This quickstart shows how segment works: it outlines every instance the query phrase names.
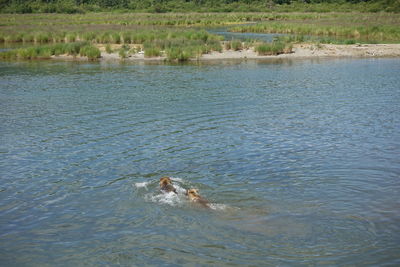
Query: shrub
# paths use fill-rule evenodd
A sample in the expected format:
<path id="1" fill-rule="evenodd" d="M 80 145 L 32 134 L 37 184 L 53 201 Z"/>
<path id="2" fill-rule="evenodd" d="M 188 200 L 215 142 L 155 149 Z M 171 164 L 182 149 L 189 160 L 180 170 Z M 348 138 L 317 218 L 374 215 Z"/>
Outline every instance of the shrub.
<path id="1" fill-rule="evenodd" d="M 167 58 L 170 61 L 179 61 L 181 62 L 189 60 L 192 56 L 193 58 L 193 51 L 192 51 L 189 49 L 185 49 L 178 47 L 174 47 L 166 50 Z"/>
<path id="2" fill-rule="evenodd" d="M 80 49 L 82 45 L 81 43 L 69 43 L 64 45 L 64 53 L 75 56 L 79 54 L 80 53 Z"/>
<path id="3" fill-rule="evenodd" d="M 153 47 L 149 47 L 145 49 L 144 54 L 145 57 L 156 57 L 161 56 L 161 52 L 159 48 Z"/>
<path id="4" fill-rule="evenodd" d="M 34 39 L 36 43 L 46 43 L 51 41 L 52 39 L 50 33 L 40 32 L 35 35 Z"/>
<path id="5" fill-rule="evenodd" d="M 110 44 L 107 44 L 105 47 L 106 52 L 109 54 L 113 53 L 113 51 Z"/>
<path id="6" fill-rule="evenodd" d="M 111 34 L 110 35 L 110 41 L 115 44 L 120 44 L 121 42 L 121 37 L 119 33 L 115 33 L 115 32 Z"/>
<path id="7" fill-rule="evenodd" d="M 126 50 L 122 48 L 119 50 L 119 56 L 122 58 L 126 58 L 127 56 Z"/>
<path id="8" fill-rule="evenodd" d="M 81 39 L 85 41 L 90 41 L 90 42 L 95 40 L 96 38 L 96 33 L 92 32 L 86 32 L 81 35 Z"/>
<path id="9" fill-rule="evenodd" d="M 235 40 L 231 42 L 231 46 L 232 50 L 237 51 L 238 51 L 243 49 L 242 42 L 238 40 Z"/>
<path id="10" fill-rule="evenodd" d="M 127 32 L 126 32 L 122 33 L 122 35 L 123 43 L 127 44 L 131 43 L 132 37 L 131 39 L 131 34 Z"/>
<path id="11" fill-rule="evenodd" d="M 67 42 L 75 42 L 77 38 L 77 37 L 76 33 L 68 33 L 67 35 L 66 33 L 65 40 Z"/>
<path id="12" fill-rule="evenodd" d="M 292 45 L 290 44 L 285 44 L 281 42 L 274 42 L 270 43 L 265 43 L 258 45 L 255 47 L 255 51 L 260 55 L 278 55 L 284 53 L 291 53 L 292 51 Z"/>
<path id="13" fill-rule="evenodd" d="M 353 39 L 348 39 L 344 41 L 344 44 L 348 45 L 353 44 L 355 44 L 357 42 Z"/>
<path id="14" fill-rule="evenodd" d="M 224 43 L 224 46 L 226 50 L 230 50 L 231 48 L 231 42 L 228 41 Z"/>
<path id="15" fill-rule="evenodd" d="M 82 47 L 81 47 L 79 52 L 80 56 L 87 56 L 89 60 L 95 60 L 101 57 L 101 53 L 99 49 L 96 47 L 92 45 L 86 45 Z"/>

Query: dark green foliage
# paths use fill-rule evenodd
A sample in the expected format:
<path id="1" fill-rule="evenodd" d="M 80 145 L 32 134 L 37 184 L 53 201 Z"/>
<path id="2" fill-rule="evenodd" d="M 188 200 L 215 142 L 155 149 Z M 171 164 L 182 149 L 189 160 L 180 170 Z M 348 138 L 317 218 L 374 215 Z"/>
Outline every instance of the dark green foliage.
<path id="1" fill-rule="evenodd" d="M 347 11 L 376 12 L 380 11 L 395 12 L 400 12 L 400 4 L 399 0 L 297 0 L 24 0 L 2 0 L 0 3 L 0 12 L 7 13 L 69 13 L 67 14 L 90 12 L 116 10 L 124 10 L 157 13 L 174 12 L 191 12 L 195 11 L 202 12 L 235 12 L 284 11 L 308 11 L 317 12 L 340 11 Z"/>

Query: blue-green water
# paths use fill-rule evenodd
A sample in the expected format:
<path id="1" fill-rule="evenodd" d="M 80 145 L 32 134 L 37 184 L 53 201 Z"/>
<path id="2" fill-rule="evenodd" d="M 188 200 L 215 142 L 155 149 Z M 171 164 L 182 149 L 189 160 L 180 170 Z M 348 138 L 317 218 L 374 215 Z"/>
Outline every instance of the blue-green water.
<path id="1" fill-rule="evenodd" d="M 400 61 L 396 59 L 340 59 L 329 60 L 221 62 L 217 64 L 185 65 L 155 65 L 110 63 L 28 62 L 0 63 L 0 177 L 0 266 L 52 266 L 93 265 L 154 266 L 162 265 L 195 266 L 287 266 L 297 265 L 393 266 L 400 263 Z M 190 204 L 182 193 L 175 197 L 158 192 L 158 179 L 165 175 L 172 176 L 180 192 L 189 187 L 196 187 L 212 204 L 213 209 L 205 209 Z"/>

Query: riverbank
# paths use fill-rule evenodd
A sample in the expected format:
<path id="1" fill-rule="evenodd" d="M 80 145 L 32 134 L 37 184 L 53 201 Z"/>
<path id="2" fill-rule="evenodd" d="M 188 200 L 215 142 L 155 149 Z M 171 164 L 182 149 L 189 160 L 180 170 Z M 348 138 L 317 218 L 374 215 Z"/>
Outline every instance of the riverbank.
<path id="1" fill-rule="evenodd" d="M 195 58 L 191 58 L 192 61 L 224 60 L 257 59 L 280 58 L 291 58 L 289 59 L 304 58 L 333 57 L 400 57 L 400 44 L 363 44 L 347 45 L 325 44 L 301 44 L 293 44 L 292 53 L 266 56 L 262 56 L 255 52 L 253 47 L 248 49 L 244 49 L 239 51 L 227 50 L 225 49 L 220 52 L 213 51 L 213 52 Z M 104 50 L 104 47 L 100 46 L 101 54 L 101 58 L 98 60 L 108 61 L 112 60 L 137 61 L 163 61 L 167 60 L 167 56 L 151 57 L 145 57 L 144 53 L 142 52 L 131 54 L 124 58 L 121 58 L 118 52 L 108 53 Z M 52 56 L 52 59 L 69 60 L 86 60 L 86 57 L 61 55 L 57 56 Z"/>

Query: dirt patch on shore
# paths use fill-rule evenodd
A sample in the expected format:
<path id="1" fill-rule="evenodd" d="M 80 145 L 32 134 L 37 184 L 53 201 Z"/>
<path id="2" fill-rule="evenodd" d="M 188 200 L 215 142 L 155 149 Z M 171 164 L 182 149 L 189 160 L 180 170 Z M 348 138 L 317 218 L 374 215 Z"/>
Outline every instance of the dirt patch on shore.
<path id="1" fill-rule="evenodd" d="M 294 44 L 293 46 L 292 53 L 268 56 L 259 56 L 257 52 L 254 51 L 254 48 L 245 49 L 240 51 L 226 50 L 219 52 L 212 52 L 208 54 L 205 54 L 198 58 L 194 58 L 190 60 L 198 60 L 202 61 L 215 60 L 240 59 L 261 59 L 288 58 L 292 59 L 301 58 L 337 57 L 400 57 L 400 44 L 364 44 L 346 45 L 324 44 Z M 132 54 L 127 54 L 127 58 L 121 59 L 117 52 L 110 53 L 106 53 L 104 46 L 100 46 L 101 54 L 100 60 L 115 60 L 138 61 L 162 61 L 166 60 L 166 56 L 146 58 L 144 55 L 143 51 Z M 54 56 L 51 58 L 69 60 L 84 60 L 86 57 Z M 111 48 L 116 49 L 120 48 L 120 45 Z"/>

